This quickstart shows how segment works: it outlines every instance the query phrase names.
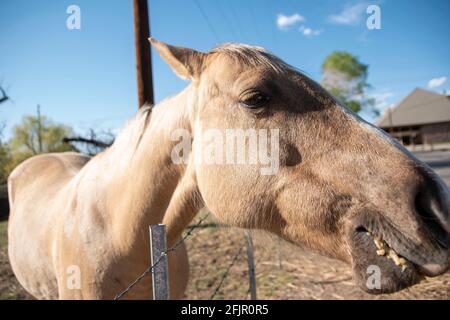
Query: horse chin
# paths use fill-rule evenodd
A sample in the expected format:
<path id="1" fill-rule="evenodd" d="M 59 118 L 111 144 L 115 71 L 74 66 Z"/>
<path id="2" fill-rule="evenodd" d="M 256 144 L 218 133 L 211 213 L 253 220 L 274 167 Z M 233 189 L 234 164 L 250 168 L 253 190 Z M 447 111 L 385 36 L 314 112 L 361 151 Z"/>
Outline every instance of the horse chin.
<path id="1" fill-rule="evenodd" d="M 403 289 L 418 283 L 423 278 L 417 270 L 416 266 L 411 262 L 397 254 L 393 249 L 386 246 L 382 249 L 377 245 L 378 239 L 365 230 L 360 230 L 354 232 L 351 236 L 351 251 L 353 274 L 355 280 L 361 289 L 369 293 L 374 294 L 392 293 Z"/>

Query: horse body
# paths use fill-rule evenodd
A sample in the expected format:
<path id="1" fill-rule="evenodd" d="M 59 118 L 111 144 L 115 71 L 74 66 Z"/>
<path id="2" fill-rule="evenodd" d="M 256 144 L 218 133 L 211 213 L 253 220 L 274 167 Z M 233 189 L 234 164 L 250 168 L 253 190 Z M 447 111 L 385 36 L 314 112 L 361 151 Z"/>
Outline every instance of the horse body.
<path id="1" fill-rule="evenodd" d="M 151 152 L 144 148 L 132 150 L 137 139 L 130 139 L 127 131 L 125 142 L 119 137 L 115 146 L 93 158 L 74 153 L 47 154 L 34 157 L 21 164 L 13 171 L 8 182 L 11 207 L 9 226 L 9 254 L 12 267 L 20 283 L 37 299 L 112 299 L 125 288 L 150 265 L 148 226 L 162 222 L 163 215 L 177 182 L 178 177 L 171 168 L 161 169 L 158 165 L 166 156 L 158 152 Z M 181 298 L 187 284 L 188 274 L 188 263 L 185 247 L 183 243 L 177 250 L 169 254 L 171 298 Z M 147 277 L 123 297 L 129 299 L 151 299 L 151 278 Z M 141 164 L 145 160 L 147 170 L 133 171 L 137 168 L 129 163 L 120 163 L 116 157 L 118 152 L 133 152 L 133 162 Z M 145 111 L 129 123 L 129 131 L 136 125 L 145 125 Z M 161 139 L 160 135 L 153 133 L 139 139 Z M 164 184 L 154 183 L 155 180 L 165 182 Z M 135 198 L 146 199 L 140 202 Z M 147 145 L 155 144 L 147 141 Z"/>

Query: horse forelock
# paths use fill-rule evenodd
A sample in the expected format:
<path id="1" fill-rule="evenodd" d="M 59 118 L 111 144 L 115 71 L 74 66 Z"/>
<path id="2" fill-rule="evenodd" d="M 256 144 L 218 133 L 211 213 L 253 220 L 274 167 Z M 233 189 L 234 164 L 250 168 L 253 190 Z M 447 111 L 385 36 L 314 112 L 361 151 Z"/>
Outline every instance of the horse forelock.
<path id="1" fill-rule="evenodd" d="M 276 73 L 281 74 L 290 71 L 294 71 L 298 72 L 300 71 L 283 61 L 279 58 L 270 52 L 261 47 L 242 44 L 230 43 L 226 43 L 212 49 L 209 53 L 221 53 L 231 57 L 231 58 L 235 59 L 240 63 L 254 67 L 264 66 L 270 69 Z"/>

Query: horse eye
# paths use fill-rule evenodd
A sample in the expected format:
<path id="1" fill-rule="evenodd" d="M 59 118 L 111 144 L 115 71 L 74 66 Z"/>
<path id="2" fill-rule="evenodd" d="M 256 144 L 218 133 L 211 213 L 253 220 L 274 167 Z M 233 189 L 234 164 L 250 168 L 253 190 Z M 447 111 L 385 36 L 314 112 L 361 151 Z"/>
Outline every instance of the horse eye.
<path id="1" fill-rule="evenodd" d="M 252 92 L 245 93 L 241 99 L 241 103 L 242 103 L 248 107 L 253 108 L 261 107 L 263 104 L 267 103 L 270 99 L 270 97 L 266 95 L 259 91 L 250 91 Z"/>

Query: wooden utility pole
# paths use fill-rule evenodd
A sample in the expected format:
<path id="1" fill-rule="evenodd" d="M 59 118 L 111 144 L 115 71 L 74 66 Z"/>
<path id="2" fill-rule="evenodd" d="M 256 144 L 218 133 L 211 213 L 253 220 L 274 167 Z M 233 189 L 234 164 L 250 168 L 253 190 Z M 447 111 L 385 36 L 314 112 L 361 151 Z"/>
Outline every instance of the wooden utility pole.
<path id="1" fill-rule="evenodd" d="M 148 38 L 150 37 L 150 31 L 149 16 L 147 0 L 133 0 L 134 30 L 136 57 L 137 90 L 138 88 L 138 108 L 142 107 L 145 103 L 154 104 L 153 84 L 152 75 L 152 67 L 150 45 Z"/>

